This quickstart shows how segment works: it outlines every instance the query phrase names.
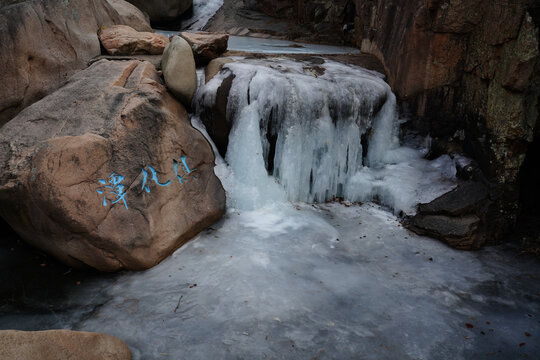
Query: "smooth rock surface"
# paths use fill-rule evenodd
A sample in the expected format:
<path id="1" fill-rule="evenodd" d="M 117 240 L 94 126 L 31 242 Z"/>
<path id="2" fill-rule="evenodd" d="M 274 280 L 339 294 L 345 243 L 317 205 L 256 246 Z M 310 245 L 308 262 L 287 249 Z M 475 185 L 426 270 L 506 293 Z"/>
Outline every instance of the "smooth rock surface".
<path id="1" fill-rule="evenodd" d="M 439 215 L 443 214 L 446 215 L 457 216 L 472 212 L 477 208 L 481 206 L 481 202 L 488 197 L 489 192 L 487 187 L 481 183 L 471 181 L 463 184 L 462 185 L 427 204 L 420 204 L 418 210 L 419 212 L 424 214 Z"/>
<path id="2" fill-rule="evenodd" d="M 211 147 L 201 134 L 190 125 L 185 109 L 166 91 L 153 65 L 147 62 L 102 60 L 72 77 L 66 86 L 26 110 L 1 129 L 0 136 L 0 169 L 0 214 L 24 240 L 72 266 L 89 266 L 100 270 L 141 269 L 152 267 L 200 231 L 220 218 L 225 208 L 224 190 L 213 172 L 214 156 Z"/>
<path id="3" fill-rule="evenodd" d="M 17 3 L 0 9 L 0 64 L 2 64 L 2 86 L 0 90 L 0 127 L 23 109 L 63 85 L 72 74 L 79 70 L 86 68 L 88 61 L 101 53 L 97 30 L 104 25 L 122 24 L 122 18 L 108 2 L 95 0 L 65 1 L 35 0 Z"/>
<path id="4" fill-rule="evenodd" d="M 122 18 L 125 24 L 133 28 L 138 31 L 147 32 L 153 32 L 148 15 L 144 13 L 138 8 L 132 4 L 124 0 L 106 0 L 110 5 L 114 7 L 114 8 Z"/>
<path id="5" fill-rule="evenodd" d="M 152 1 L 142 0 L 127 0 L 144 12 L 148 14 L 152 23 L 160 24 L 161 23 L 169 23 L 176 20 L 192 6 L 192 0 L 156 0 Z"/>
<path id="6" fill-rule="evenodd" d="M 208 83 L 213 77 L 219 73 L 225 64 L 229 63 L 234 62 L 234 59 L 226 57 L 222 57 L 224 58 L 217 58 L 209 62 L 207 66 L 205 68 L 205 83 Z"/>
<path id="7" fill-rule="evenodd" d="M 189 107 L 197 89 L 197 83 L 196 66 L 192 49 L 188 42 L 179 36 L 175 36 L 164 50 L 162 60 L 162 67 L 164 79 L 166 84 L 169 89 L 184 105 Z"/>
<path id="8" fill-rule="evenodd" d="M 192 48 L 197 66 L 198 65 L 204 65 L 216 58 L 227 50 L 229 35 L 203 32 L 191 33 L 183 32 L 179 35 L 188 42 Z"/>
<path id="9" fill-rule="evenodd" d="M 101 28 L 98 34 L 101 42 L 109 55 L 157 55 L 162 54 L 169 41 L 164 35 L 148 32 L 140 32 L 128 26 L 122 25 L 117 25 L 108 27 L 105 26 Z"/>
<path id="10" fill-rule="evenodd" d="M 0 358 L 3 360 L 24 360 L 28 359 L 43 360 L 121 360 L 131 360 L 131 352 L 125 343 L 119 339 L 109 335 L 86 332 L 79 332 L 64 330 L 58 330 L 31 332 L 9 330 L 4 331 L 0 331 Z"/>
<path id="11" fill-rule="evenodd" d="M 479 247 L 475 242 L 474 235 L 480 223 L 480 219 L 474 215 L 470 215 L 462 217 L 453 217 L 442 215 L 419 215 L 414 217 L 408 227 L 419 234 L 434 237 L 442 241 L 455 248 L 466 250 L 475 249 Z"/>

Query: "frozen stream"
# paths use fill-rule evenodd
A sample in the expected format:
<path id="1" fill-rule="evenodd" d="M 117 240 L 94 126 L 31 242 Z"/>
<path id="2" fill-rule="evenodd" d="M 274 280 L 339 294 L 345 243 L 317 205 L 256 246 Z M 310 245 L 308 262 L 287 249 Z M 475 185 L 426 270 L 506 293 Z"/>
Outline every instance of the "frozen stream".
<path id="1" fill-rule="evenodd" d="M 230 71 L 237 75 L 232 86 L 230 111 L 234 122 L 225 159 L 217 156 L 216 172 L 227 190 L 229 209 L 225 217 L 154 268 L 144 272 L 90 277 L 66 286 L 64 296 L 34 296 L 23 293 L 22 300 L 0 303 L 0 329 L 34 330 L 62 328 L 100 332 L 118 336 L 129 345 L 136 359 L 434 359 L 515 359 L 540 354 L 540 263 L 502 247 L 488 248 L 480 252 L 458 252 L 435 240 L 417 236 L 402 228 L 391 209 L 410 212 L 418 201 L 427 201 L 454 186 L 453 160 L 446 156 L 430 163 L 422 158 L 422 146 L 401 146 L 397 141 L 395 99 L 378 74 L 330 62 L 315 67 L 276 59 L 273 67 L 263 61 L 231 63 L 197 95 L 201 102 L 212 100 L 212 95 Z M 280 169 L 280 183 L 267 170 L 268 156 L 260 126 L 272 112 L 264 103 L 280 104 L 283 118 L 275 123 L 277 137 L 275 169 Z M 343 182 L 330 196 L 343 195 L 365 203 L 334 202 L 318 204 L 297 201 L 319 200 L 318 180 Z M 310 191 L 290 183 L 294 178 L 302 177 L 302 166 L 310 167 L 314 185 Z M 351 146 L 371 130 L 368 153 L 362 157 L 362 146 L 356 144 L 354 159 Z M 338 158 L 344 154 L 351 161 L 326 163 L 320 144 Z M 333 143 L 351 141 L 347 151 Z M 199 119 L 195 116 L 192 123 L 206 133 Z M 360 102 L 359 108 L 348 106 L 352 97 Z M 332 84 L 339 84 L 344 92 L 333 91 Z M 375 198 L 386 207 L 371 202 Z"/>
<path id="2" fill-rule="evenodd" d="M 222 221 L 200 235 L 158 266 L 146 272 L 119 275 L 114 280 L 95 279 L 73 287 L 67 297 L 40 309 L 28 298 L 25 310 L 2 307 L 0 328 L 35 329 L 63 328 L 104 332 L 118 336 L 127 342 L 137 359 L 432 359 L 515 359 L 540 353 L 540 286 L 538 280 L 539 262 L 520 258 L 499 248 L 489 248 L 481 252 L 458 252 L 432 239 L 415 236 L 402 228 L 391 213 L 371 203 L 349 207 L 335 203 L 319 206 L 286 204 L 247 212 L 229 212 Z"/>

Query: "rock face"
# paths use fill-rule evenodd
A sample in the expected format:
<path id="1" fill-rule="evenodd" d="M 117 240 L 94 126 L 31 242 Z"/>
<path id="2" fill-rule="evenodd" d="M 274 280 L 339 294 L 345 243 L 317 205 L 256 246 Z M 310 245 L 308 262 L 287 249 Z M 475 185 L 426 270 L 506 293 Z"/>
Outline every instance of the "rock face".
<path id="1" fill-rule="evenodd" d="M 0 358 L 4 360 L 17 360 L 28 359 L 51 360 L 70 360 L 74 359 L 83 360 L 93 360 L 97 359 L 108 360 L 128 360 L 132 359 L 130 350 L 124 342 L 113 336 L 95 333 L 70 331 L 66 330 L 57 330 L 33 332 L 28 332 L 8 330 L 4 331 L 0 331 Z"/>
<path id="2" fill-rule="evenodd" d="M 203 32 L 191 33 L 183 32 L 179 34 L 183 39 L 187 41 L 191 47 L 194 55 L 195 61 L 197 65 L 204 65 L 216 58 L 227 50 L 229 34 L 219 34 Z"/>
<path id="3" fill-rule="evenodd" d="M 166 84 L 169 89 L 184 105 L 189 107 L 197 88 L 197 82 L 196 67 L 193 52 L 187 41 L 180 37 L 175 36 L 165 50 L 162 59 L 162 66 L 163 74 Z"/>
<path id="4" fill-rule="evenodd" d="M 179 17 L 192 7 L 192 0 L 157 0 L 153 1 L 141 0 L 127 0 L 131 3 L 149 15 L 150 19 L 153 24 L 167 24 L 179 19 Z"/>
<path id="5" fill-rule="evenodd" d="M 145 32 L 153 32 L 148 15 L 144 14 L 140 9 L 128 2 L 123 0 L 106 0 L 118 13 L 123 20 L 124 24 L 133 28 L 138 31 Z"/>
<path id="6" fill-rule="evenodd" d="M 89 60 L 101 53 L 97 30 L 104 25 L 122 24 L 123 20 L 108 2 L 96 0 L 64 1 L 37 0 L 21 2 L 0 8 L 0 64 L 2 64 L 2 86 L 0 90 L 0 127 L 23 109 L 63 85 L 73 73 L 86 67 Z"/>
<path id="7" fill-rule="evenodd" d="M 533 130 L 538 116 L 539 76 L 539 49 L 538 17 L 535 21 L 533 15 L 538 13 L 538 3 L 525 0 L 505 0 L 494 2 L 483 0 L 466 1 L 462 0 L 412 1 L 405 0 L 383 1 L 356 0 L 356 27 L 357 43 L 363 51 L 376 55 L 385 64 L 392 87 L 398 96 L 413 105 L 412 109 L 419 119 L 418 124 L 435 136 L 450 136 L 460 130 L 465 133 L 465 144 L 470 153 L 474 155 L 489 178 L 501 183 L 515 183 L 528 143 L 533 140 Z"/>
<path id="8" fill-rule="evenodd" d="M 225 209 L 225 193 L 213 171 L 214 156 L 210 145 L 198 131 L 191 127 L 184 108 L 166 91 L 153 65 L 147 62 L 102 60 L 73 76 L 64 87 L 26 109 L 0 130 L 0 214 L 24 240 L 72 266 L 81 267 L 87 266 L 106 271 L 125 269 L 137 270 L 152 267 L 200 231 L 220 218 Z"/>
<path id="9" fill-rule="evenodd" d="M 169 41 L 165 35 L 148 32 L 139 32 L 129 26 L 121 25 L 114 26 L 105 26 L 100 29 L 98 35 L 103 46 L 109 55 L 157 55 L 162 54 Z"/>

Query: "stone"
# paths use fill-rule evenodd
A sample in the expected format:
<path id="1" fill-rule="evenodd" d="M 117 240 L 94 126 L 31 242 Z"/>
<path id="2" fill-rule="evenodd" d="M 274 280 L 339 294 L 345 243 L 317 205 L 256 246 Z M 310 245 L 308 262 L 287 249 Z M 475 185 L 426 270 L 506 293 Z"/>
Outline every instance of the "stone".
<path id="1" fill-rule="evenodd" d="M 102 271 L 141 270 L 154 266 L 199 232 L 219 219 L 225 211 L 225 191 L 214 173 L 214 154 L 207 140 L 190 123 L 184 107 L 166 91 L 154 66 L 147 62 L 101 60 L 73 76 L 64 87 L 29 107 L 0 130 L 0 215 L 24 240 L 73 267 L 91 267 Z"/>
<path id="2" fill-rule="evenodd" d="M 80 332 L 65 330 L 55 330 L 31 332 L 10 330 L 0 331 L 0 359 L 5 360 L 19 360 L 28 359 L 51 360 L 93 360 L 97 359 L 104 360 L 131 360 L 131 352 L 125 343 L 121 340 L 115 337 L 103 334 L 86 332 Z"/>
<path id="3" fill-rule="evenodd" d="M 154 32 L 150 24 L 150 20 L 147 14 L 144 14 L 142 11 L 132 4 L 126 1 L 122 0 L 106 0 L 118 13 L 123 20 L 124 24 L 129 26 L 133 28 L 138 31 L 145 32 Z"/>
<path id="4" fill-rule="evenodd" d="M 108 54 L 113 55 L 157 55 L 162 54 L 169 41 L 165 35 L 148 32 L 139 32 L 129 26 L 123 25 L 116 25 L 114 26 L 105 26 L 100 29 L 98 34 L 101 42 Z"/>
<path id="5" fill-rule="evenodd" d="M 459 186 L 453 190 L 445 194 L 426 204 L 420 204 L 418 208 L 419 213 L 423 214 L 460 216 L 474 211 L 474 209 L 479 208 L 481 204 L 489 195 L 489 189 L 480 182 L 470 181 Z"/>
<path id="6" fill-rule="evenodd" d="M 226 57 L 221 57 L 223 58 L 217 58 L 209 62 L 205 69 L 205 83 L 208 83 L 213 77 L 219 73 L 225 64 L 229 63 L 234 62 L 234 59 Z"/>
<path id="7" fill-rule="evenodd" d="M 166 84 L 169 89 L 185 106 L 190 107 L 194 95 L 197 89 L 197 82 L 196 67 L 193 53 L 191 47 L 186 40 L 178 36 L 174 36 L 169 45 L 165 48 L 162 59 L 162 67 L 164 79 Z"/>
<path id="8" fill-rule="evenodd" d="M 196 64 L 199 65 L 204 65 L 216 58 L 227 50 L 229 34 L 219 34 L 204 32 L 191 33 L 183 32 L 179 35 L 187 41 L 192 48 Z"/>
<path id="9" fill-rule="evenodd" d="M 36 0 L 22 2 L 0 8 L 0 64 L 2 64 L 2 86 L 0 90 L 0 127 L 16 115 L 23 109 L 61 86 L 77 71 L 86 68 L 88 61 L 101 53 L 100 43 L 97 34 L 98 29 L 104 25 L 122 24 L 122 19 L 111 5 L 104 1 L 92 0 L 66 1 Z"/>
<path id="10" fill-rule="evenodd" d="M 167 24 L 179 19 L 182 14 L 183 14 L 192 7 L 192 0 L 156 0 L 152 1 L 142 0 L 127 0 L 131 3 L 144 12 L 149 16 L 152 23 L 159 24 Z"/>
<path id="11" fill-rule="evenodd" d="M 408 224 L 408 228 L 421 235 L 427 235 L 438 239 L 455 248 L 463 250 L 470 250 L 480 248 L 475 239 L 475 234 L 481 221 L 476 215 L 469 215 L 462 217 L 454 217 L 442 215 L 416 215 Z"/>

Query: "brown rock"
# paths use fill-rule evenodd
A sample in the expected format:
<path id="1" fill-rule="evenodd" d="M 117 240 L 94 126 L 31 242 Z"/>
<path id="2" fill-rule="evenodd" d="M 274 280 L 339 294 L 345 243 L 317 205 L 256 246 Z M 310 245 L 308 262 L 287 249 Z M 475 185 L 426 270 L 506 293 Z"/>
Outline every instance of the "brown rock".
<path id="1" fill-rule="evenodd" d="M 190 125 L 185 109 L 166 91 L 153 65 L 147 62 L 102 60 L 73 76 L 65 86 L 27 109 L 0 130 L 0 214 L 23 239 L 60 259 L 67 264 L 79 267 L 88 266 L 105 271 L 125 269 L 145 269 L 155 265 L 200 231 L 220 218 L 225 208 L 225 192 L 213 172 L 214 155 L 206 139 Z"/>
<path id="2" fill-rule="evenodd" d="M 63 85 L 72 74 L 79 70 L 86 68 L 88 61 L 101 53 L 97 31 L 102 25 L 122 24 L 122 19 L 109 3 L 96 0 L 64 1 L 37 0 L 20 2 L 0 9 L 0 63 L 2 67 L 2 86 L 0 90 L 0 127 L 23 109 Z"/>
<path id="3" fill-rule="evenodd" d="M 186 40 L 192 48 L 195 59 L 197 65 L 204 65 L 216 58 L 227 50 L 229 34 L 219 34 L 203 32 L 191 33 L 183 32 L 179 35 Z"/>
<path id="4" fill-rule="evenodd" d="M 157 55 L 162 54 L 169 41 L 167 37 L 161 34 L 146 32 L 139 32 L 128 26 L 122 25 L 114 25 L 116 26 L 104 27 L 101 28 L 98 34 L 101 42 L 103 46 L 110 55 L 140 55 L 144 54 L 153 55 Z"/>
<path id="5" fill-rule="evenodd" d="M 24 360 L 28 359 L 43 360 L 94 360 L 98 359 L 103 360 L 128 360 L 132 359 L 130 350 L 124 342 L 117 338 L 109 335 L 86 332 L 79 332 L 64 330 L 53 330 L 49 331 L 27 332 L 10 330 L 0 331 L 0 359 L 5 360 Z"/>
<path id="6" fill-rule="evenodd" d="M 145 32 L 154 32 L 150 24 L 150 20 L 147 14 L 145 14 L 135 6 L 128 2 L 123 0 L 106 0 L 118 13 L 123 20 L 123 24 L 131 27 L 138 31 Z"/>
<path id="7" fill-rule="evenodd" d="M 222 58 L 217 58 L 213 60 L 206 66 L 205 71 L 205 83 L 208 83 L 213 77 L 219 73 L 225 64 L 229 63 L 234 62 L 234 60 L 230 58 L 224 57 Z"/>

